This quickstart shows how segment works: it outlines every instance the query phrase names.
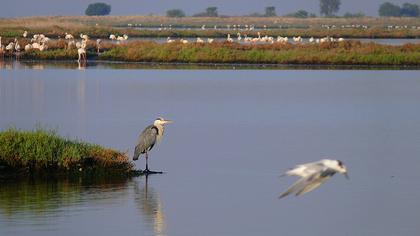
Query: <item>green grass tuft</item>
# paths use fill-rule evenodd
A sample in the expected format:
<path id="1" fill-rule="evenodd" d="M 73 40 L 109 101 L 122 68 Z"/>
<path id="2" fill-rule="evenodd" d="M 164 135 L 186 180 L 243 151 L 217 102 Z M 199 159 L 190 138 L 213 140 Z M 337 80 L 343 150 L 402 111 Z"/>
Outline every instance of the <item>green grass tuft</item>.
<path id="1" fill-rule="evenodd" d="M 106 174 L 104 173 L 126 174 L 132 171 L 133 166 L 125 154 L 114 150 L 76 140 L 71 140 L 60 137 L 54 130 L 46 130 L 41 128 L 31 131 L 18 130 L 14 128 L 10 128 L 0 132 L 0 166 L 7 170 L 17 170 L 26 173 L 40 173 L 44 172 L 57 173 L 90 173 L 92 172 Z"/>

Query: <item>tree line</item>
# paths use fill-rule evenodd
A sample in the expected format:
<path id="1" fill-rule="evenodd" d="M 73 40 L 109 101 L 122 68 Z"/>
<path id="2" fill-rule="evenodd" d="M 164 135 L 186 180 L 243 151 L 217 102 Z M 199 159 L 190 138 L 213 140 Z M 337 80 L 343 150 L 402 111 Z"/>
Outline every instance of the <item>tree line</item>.
<path id="1" fill-rule="evenodd" d="M 379 6 L 378 12 L 381 17 L 419 17 L 419 5 L 409 3 L 405 3 L 401 6 L 389 2 L 385 2 Z M 319 0 L 320 14 L 322 16 L 331 17 L 335 17 L 340 8 L 341 0 Z M 111 11 L 111 6 L 105 3 L 97 2 L 88 5 L 87 9 L 85 10 L 85 14 L 89 16 L 98 15 L 109 15 Z M 219 17 L 218 8 L 214 6 L 209 6 L 204 11 L 191 15 L 194 17 Z M 277 16 L 276 9 L 274 6 L 266 6 L 264 13 L 252 13 L 246 16 L 261 17 L 272 17 Z M 305 18 L 312 17 L 316 17 L 317 15 L 302 9 L 285 15 L 291 17 Z M 186 15 L 182 9 L 171 9 L 166 11 L 166 16 L 171 17 L 185 17 Z M 345 17 L 361 17 L 365 16 L 363 12 L 353 13 L 348 12 L 343 15 Z"/>
<path id="2" fill-rule="evenodd" d="M 391 17 L 418 17 L 419 15 L 419 5 L 416 4 L 404 3 L 401 7 L 397 5 L 393 4 L 389 2 L 384 2 L 386 3 L 381 4 L 379 10 L 379 14 L 380 16 Z"/>

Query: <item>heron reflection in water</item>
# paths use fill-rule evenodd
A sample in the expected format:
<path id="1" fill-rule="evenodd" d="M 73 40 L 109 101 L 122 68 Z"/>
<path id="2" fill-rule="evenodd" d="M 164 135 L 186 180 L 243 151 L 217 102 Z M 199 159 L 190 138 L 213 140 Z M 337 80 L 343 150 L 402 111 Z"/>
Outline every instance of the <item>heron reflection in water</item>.
<path id="1" fill-rule="evenodd" d="M 137 207 L 141 213 L 145 221 L 146 226 L 151 226 L 156 236 L 166 236 L 166 228 L 165 219 L 164 215 L 161 201 L 158 193 L 152 188 L 148 186 L 149 176 L 145 175 L 144 179 L 145 179 L 144 187 L 140 187 L 137 183 L 134 188 L 135 192 L 135 200 Z"/>

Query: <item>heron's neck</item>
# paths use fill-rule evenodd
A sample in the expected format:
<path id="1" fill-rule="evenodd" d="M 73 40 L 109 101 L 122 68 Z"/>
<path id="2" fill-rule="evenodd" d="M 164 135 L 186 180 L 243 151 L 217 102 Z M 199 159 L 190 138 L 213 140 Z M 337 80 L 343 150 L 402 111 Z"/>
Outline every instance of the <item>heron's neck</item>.
<path id="1" fill-rule="evenodd" d="M 158 130 L 157 140 L 158 144 L 160 142 L 164 132 L 164 126 L 161 124 L 154 124 L 154 125 Z"/>

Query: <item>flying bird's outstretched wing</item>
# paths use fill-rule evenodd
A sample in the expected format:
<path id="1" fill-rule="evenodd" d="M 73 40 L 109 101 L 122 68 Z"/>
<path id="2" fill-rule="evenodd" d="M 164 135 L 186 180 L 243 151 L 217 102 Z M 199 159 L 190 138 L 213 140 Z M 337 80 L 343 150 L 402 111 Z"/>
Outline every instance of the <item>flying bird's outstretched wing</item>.
<path id="1" fill-rule="evenodd" d="M 317 173 L 324 170 L 326 168 L 321 161 L 317 161 L 319 162 L 315 162 L 304 164 L 298 165 L 286 172 L 285 175 L 293 176 L 306 177 L 315 173 Z"/>
<path id="2" fill-rule="evenodd" d="M 318 187 L 336 173 L 336 172 L 331 170 L 327 168 L 323 169 L 325 170 L 321 170 L 305 177 L 303 177 L 297 181 L 285 192 L 278 197 L 281 198 L 293 193 L 297 196 L 302 195 L 313 190 Z"/>
<path id="3" fill-rule="evenodd" d="M 156 142 L 156 138 L 158 133 L 158 129 L 153 125 L 148 125 L 139 136 L 133 157 L 133 160 L 137 160 L 140 154 L 142 154 L 152 149 Z"/>

